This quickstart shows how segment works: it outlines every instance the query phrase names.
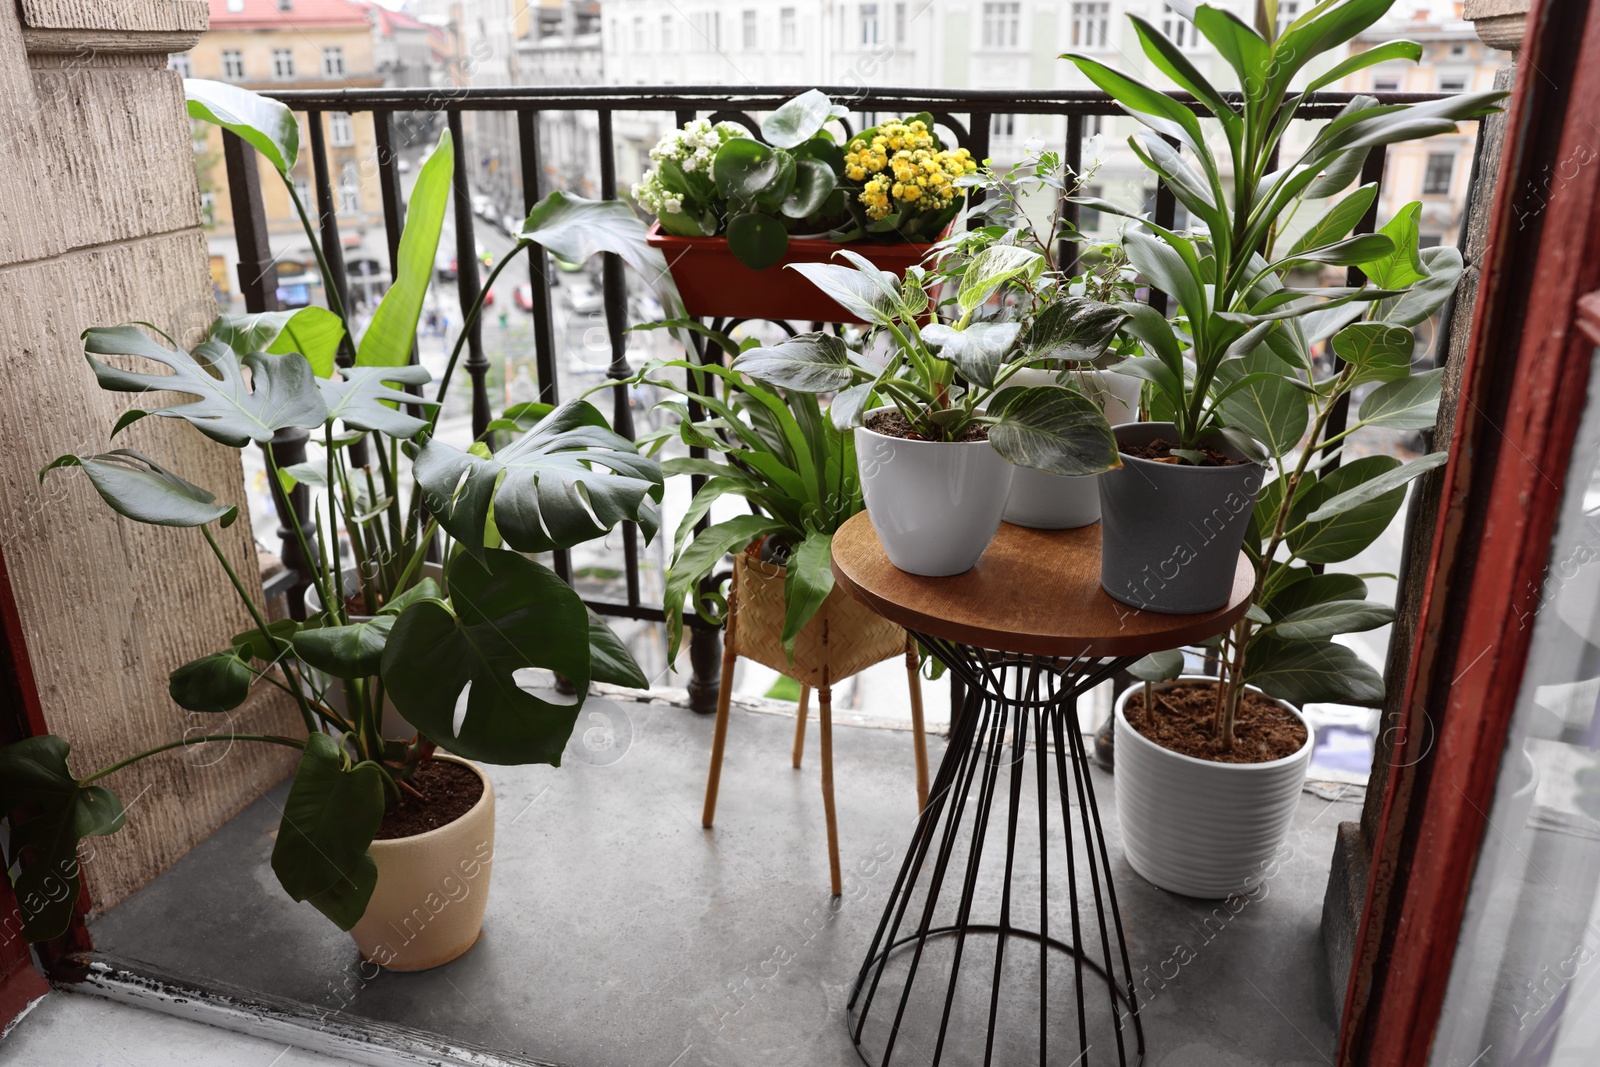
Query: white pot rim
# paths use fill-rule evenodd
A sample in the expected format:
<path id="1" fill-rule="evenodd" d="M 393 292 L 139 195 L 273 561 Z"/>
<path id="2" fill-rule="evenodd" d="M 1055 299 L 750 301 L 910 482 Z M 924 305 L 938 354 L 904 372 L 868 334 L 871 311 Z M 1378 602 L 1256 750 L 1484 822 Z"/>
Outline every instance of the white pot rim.
<path id="1" fill-rule="evenodd" d="M 991 443 L 987 438 L 977 441 L 959 441 L 955 442 L 916 440 L 883 434 L 869 428 L 866 424 L 866 420 L 881 412 L 897 410 L 893 405 L 887 405 L 867 411 L 860 425 L 856 429 L 879 439 L 911 447 L 923 447 L 950 448 L 954 447 L 983 448 L 991 447 Z"/>
<path id="2" fill-rule="evenodd" d="M 1306 739 L 1302 747 L 1292 754 L 1272 761 L 1249 763 L 1230 763 L 1205 760 L 1174 751 L 1146 737 L 1130 724 L 1124 712 L 1130 695 L 1143 689 L 1142 683 L 1130 687 L 1118 697 L 1114 709 L 1117 720 L 1133 738 L 1135 744 L 1146 746 L 1170 758 L 1189 764 L 1215 769 L 1223 773 L 1246 773 L 1282 767 L 1310 757 L 1315 741 L 1315 731 L 1298 708 L 1287 701 L 1269 696 L 1256 687 L 1247 684 L 1244 688 L 1274 702 L 1294 715 L 1306 730 Z M 1162 687 L 1185 683 L 1216 683 L 1217 679 L 1203 675 L 1182 675 L 1168 681 L 1151 683 L 1152 687 Z"/>
<path id="3" fill-rule="evenodd" d="M 369 845 L 369 849 L 387 846 L 397 846 L 429 841 L 446 834 L 493 802 L 492 784 L 479 766 L 470 761 L 440 750 L 432 758 L 459 764 L 470 769 L 478 776 L 484 787 L 477 802 L 470 808 L 448 823 L 419 834 L 373 841 Z"/>

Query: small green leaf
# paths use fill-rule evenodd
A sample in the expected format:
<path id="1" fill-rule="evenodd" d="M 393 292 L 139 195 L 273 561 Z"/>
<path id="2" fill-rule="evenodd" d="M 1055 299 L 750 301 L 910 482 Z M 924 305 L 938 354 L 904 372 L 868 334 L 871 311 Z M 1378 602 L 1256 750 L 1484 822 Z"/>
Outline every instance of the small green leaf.
<path id="1" fill-rule="evenodd" d="M 396 621 L 396 615 L 380 613 L 368 621 L 339 626 L 327 626 L 299 631 L 291 640 L 296 654 L 310 666 L 339 678 L 356 679 L 378 675 L 384 652 L 391 631 Z"/>
<path id="2" fill-rule="evenodd" d="M 1409 376 L 1415 339 L 1410 330 L 1377 322 L 1357 322 L 1346 327 L 1332 338 L 1331 344 L 1335 353 L 1355 369 L 1348 386 L 1371 382 L 1389 382 Z"/>
<path id="3" fill-rule="evenodd" d="M 1412 285 L 1404 294 L 1380 302 L 1373 314 L 1374 318 L 1395 326 L 1414 327 L 1425 321 L 1441 309 L 1455 291 L 1464 269 L 1464 262 L 1461 252 L 1452 246 L 1442 245 L 1422 250 L 1423 264 L 1428 276 Z"/>
<path id="4" fill-rule="evenodd" d="M 785 615 L 780 640 L 792 663 L 795 645 L 800 632 L 822 606 L 833 587 L 834 581 L 831 565 L 831 549 L 832 533 L 812 530 L 791 553 L 786 564 L 785 587 Z"/>
<path id="5" fill-rule="evenodd" d="M 593 611 L 588 610 L 591 681 L 643 690 L 649 688 L 649 682 L 627 647 L 603 619 Z"/>
<path id="6" fill-rule="evenodd" d="M 985 388 L 993 387 L 997 376 L 1012 350 L 1022 326 L 1015 322 L 998 323 L 980 322 L 971 324 L 960 330 L 941 323 L 933 323 L 921 328 L 921 339 L 943 359 L 955 364 L 962 377 L 974 385 Z"/>
<path id="7" fill-rule="evenodd" d="M 1380 234 L 1389 237 L 1393 245 L 1390 252 L 1359 264 L 1366 276 L 1381 289 L 1402 290 L 1426 277 L 1425 268 L 1419 249 L 1420 202 L 1411 202 L 1403 207 L 1392 219 L 1379 230 Z"/>
<path id="8" fill-rule="evenodd" d="M 1045 265 L 1045 259 L 1036 252 L 1013 245 L 990 245 L 968 263 L 962 275 L 957 297 L 959 307 L 965 313 L 969 313 L 982 304 L 1001 286 L 1013 280 L 1031 281 L 1039 276 Z"/>
<path id="9" fill-rule="evenodd" d="M 1325 499 L 1319 507 L 1308 516 L 1308 521 L 1321 522 L 1337 516 L 1378 497 L 1447 462 L 1449 453 L 1441 451 L 1431 453 L 1380 474 L 1335 496 Z"/>
<path id="10" fill-rule="evenodd" d="M 1126 669 L 1134 677 L 1142 681 L 1149 682 L 1165 681 L 1176 677 L 1182 673 L 1184 666 L 1184 655 L 1181 649 L 1172 649 L 1147 655 Z"/>
<path id="11" fill-rule="evenodd" d="M 173 670 L 169 676 L 169 695 L 174 702 L 189 711 L 214 713 L 232 710 L 242 704 L 248 696 L 255 675 L 234 648 L 193 660 Z"/>
<path id="12" fill-rule="evenodd" d="M 353 766 L 336 739 L 324 733 L 310 733 L 286 800 L 270 864 L 291 899 L 309 902 L 344 931 L 349 931 L 364 914 L 378 878 L 375 862 L 367 851 L 385 813 L 383 772 L 376 763 L 365 761 Z"/>
<path id="13" fill-rule="evenodd" d="M 320 379 L 318 383 L 330 420 L 340 420 L 351 429 L 380 432 L 397 439 L 409 440 L 428 427 L 428 422 L 399 410 L 397 406 L 401 403 L 431 409 L 439 406 L 436 401 L 424 400 L 391 385 L 422 385 L 432 380 L 432 374 L 422 365 L 396 366 L 361 366 L 342 369 L 338 378 Z"/>
<path id="14" fill-rule="evenodd" d="M 1375 199 L 1378 191 L 1376 183 L 1369 183 L 1358 188 L 1332 206 L 1295 241 L 1289 251 L 1290 259 L 1303 250 L 1341 239 L 1350 233 L 1359 222 Z"/>
<path id="15" fill-rule="evenodd" d="M 230 526 L 238 514 L 238 507 L 217 505 L 213 494 L 183 479 L 137 451 L 120 449 L 87 458 L 64 454 L 40 471 L 41 483 L 47 471 L 74 466 L 83 468 L 102 499 L 119 514 L 142 523 L 188 528 L 219 520 L 222 527 Z"/>

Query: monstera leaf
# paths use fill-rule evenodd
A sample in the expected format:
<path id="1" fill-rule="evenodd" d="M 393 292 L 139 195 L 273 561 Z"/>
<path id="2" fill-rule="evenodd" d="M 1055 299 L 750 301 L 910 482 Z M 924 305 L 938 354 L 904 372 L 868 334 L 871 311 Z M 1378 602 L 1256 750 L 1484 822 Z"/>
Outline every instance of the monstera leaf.
<path id="1" fill-rule="evenodd" d="M 327 414 L 311 365 L 303 355 L 251 353 L 240 359 L 231 347 L 216 341 L 202 342 L 192 354 L 164 347 L 133 326 L 88 329 L 84 335 L 86 356 L 102 389 L 124 392 L 171 391 L 194 395 L 198 400 L 148 411 L 132 409 L 119 419 L 112 434 L 149 415 L 185 419 L 211 439 L 238 448 L 252 441 L 266 444 L 280 428 L 321 426 Z M 155 374 L 119 369 L 94 358 L 98 355 L 137 356 L 172 368 L 172 374 Z M 250 371 L 248 382 L 242 371 Z"/>
<path id="2" fill-rule="evenodd" d="M 385 812 L 383 773 L 376 763 L 365 761 L 353 764 L 334 737 L 314 732 L 307 737 L 304 751 L 286 799 L 271 864 L 283 887 L 295 901 L 308 901 L 343 930 L 349 931 L 363 915 L 376 884 L 377 869 L 368 849 Z"/>
<path id="3" fill-rule="evenodd" d="M 613 432 L 597 410 L 582 400 L 566 403 L 538 422 L 532 430 L 494 455 L 483 456 L 461 451 L 430 438 L 417 451 L 413 469 L 429 512 L 469 551 L 483 559 L 485 527 L 492 502 L 496 527 L 507 545 L 522 552 L 537 552 L 569 547 L 600 536 L 624 520 L 637 521 L 651 538 L 660 521 L 650 501 L 660 501 L 663 487 L 661 468 L 655 460 L 640 456 L 631 442 Z"/>
<path id="4" fill-rule="evenodd" d="M 299 309 L 239 315 L 223 314 L 214 321 L 208 339 L 227 345 L 237 353 L 267 352 L 272 354 L 301 353 L 310 363 L 319 378 L 329 377 L 334 369 L 337 351 L 345 333 L 343 322 L 337 315 L 322 307 L 311 305 Z"/>
<path id="5" fill-rule="evenodd" d="M 582 703 L 553 704 L 519 687 L 515 672 L 529 668 L 547 668 L 566 678 L 582 695 L 591 681 L 590 617 L 578 594 L 549 569 L 512 551 L 486 550 L 481 561 L 463 554 L 452 564 L 449 575 L 450 601 L 427 597 L 408 606 L 392 629 L 382 663 L 382 677 L 396 710 L 433 743 L 463 757 L 496 764 L 548 763 L 557 765 Z M 611 677 L 637 681 L 637 672 L 618 671 L 614 657 L 627 651 L 609 643 L 605 650 Z M 457 712 L 465 690 L 465 711 Z"/>
<path id="6" fill-rule="evenodd" d="M 213 494 L 183 479 L 135 450 L 121 449 L 87 458 L 71 454 L 60 456 L 40 471 L 40 482 L 51 469 L 81 467 L 88 475 L 92 484 L 105 502 L 121 515 L 143 523 L 187 528 L 217 521 L 226 529 L 237 517 L 238 507 L 217 505 Z"/>
<path id="7" fill-rule="evenodd" d="M 70 745 L 58 736 L 44 735 L 23 740 L 0 749 L 0 813 L 11 814 L 10 839 L 5 859 L 8 870 L 23 861 L 13 881 L 24 936 L 30 943 L 57 937 L 67 930 L 80 895 L 80 868 L 77 856 L 78 843 L 86 836 L 111 834 L 123 827 L 124 807 L 115 795 L 103 787 L 86 785 L 73 777 L 66 763 Z"/>
<path id="8" fill-rule="evenodd" d="M 403 403 L 428 408 L 439 407 L 437 402 L 424 400 L 385 383 L 422 385 L 432 380 L 432 374 L 419 364 L 393 367 L 354 367 L 341 370 L 341 379 L 320 379 L 318 385 L 327 408 L 328 418 L 342 420 L 348 427 L 359 430 L 380 432 L 397 439 L 409 439 L 430 425 L 427 421 L 402 412 L 395 405 Z"/>

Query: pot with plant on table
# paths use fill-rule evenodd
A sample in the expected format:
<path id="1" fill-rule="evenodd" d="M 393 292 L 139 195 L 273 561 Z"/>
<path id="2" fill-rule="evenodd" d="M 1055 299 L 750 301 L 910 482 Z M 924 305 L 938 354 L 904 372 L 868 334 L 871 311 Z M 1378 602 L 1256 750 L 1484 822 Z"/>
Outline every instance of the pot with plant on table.
<path id="1" fill-rule="evenodd" d="M 921 260 L 966 202 L 957 180 L 978 168 L 966 148 L 946 148 L 936 134 L 932 115 L 919 114 L 881 124 L 841 142 L 829 128 L 848 111 L 814 88 L 784 103 L 761 122 L 759 139 L 738 123 L 695 119 L 666 134 L 650 151 L 651 167 L 633 189 L 634 198 L 655 216 L 648 242 L 664 253 L 687 311 L 699 317 L 833 322 L 849 320 L 851 314 L 799 278 L 777 268 L 782 263 L 824 262 L 843 244 L 897 276 Z"/>
<path id="2" fill-rule="evenodd" d="M 258 683 L 281 690 L 304 729 L 285 734 L 240 734 L 224 728 L 163 743 L 77 778 L 64 739 L 44 734 L 0 748 L 0 811 L 25 813 L 11 826 L 7 865 L 22 859 L 18 897 L 30 901 L 24 934 L 35 942 L 63 933 L 79 896 L 75 853 L 83 836 L 115 833 L 125 822 L 124 806 L 100 781 L 131 763 L 196 744 L 247 742 L 286 746 L 300 752 L 271 854 L 271 869 L 292 899 L 309 903 L 353 937 L 363 958 L 398 971 L 445 964 L 470 949 L 480 936 L 494 849 L 493 790 L 478 764 L 558 763 L 591 680 L 643 686 L 646 681 L 625 647 L 565 582 L 527 555 L 589 541 L 626 520 L 654 532 L 661 473 L 582 399 L 555 409 L 529 404 L 490 424 L 485 436 L 502 435 L 500 450 L 454 448 L 433 434 L 462 347 L 458 342 L 432 401 L 400 388 L 428 385 L 431 375 L 409 359 L 450 190 L 454 148 L 447 133 L 418 172 L 400 244 L 396 277 L 356 345 L 331 276 L 323 281 L 334 307 L 219 317 L 193 351 L 131 325 L 88 329 L 83 338 L 90 368 L 106 391 L 181 395 L 178 403 L 122 414 L 111 435 L 150 415 L 184 421 L 223 447 L 267 444 L 280 429 L 304 428 L 323 442 L 318 460 L 283 470 L 266 449 L 270 475 L 280 483 L 321 608 L 307 619 L 269 621 L 212 532 L 234 522 L 240 510 L 135 450 L 62 456 L 40 472 L 79 467 L 104 502 L 127 520 L 197 532 L 232 583 L 253 626 L 216 639 L 221 649 L 171 671 L 169 695 L 188 712 L 223 714 L 241 706 Z M 282 176 L 321 265 L 322 246 L 289 176 L 298 152 L 298 125 L 288 107 L 235 86 L 186 81 L 191 117 L 221 125 L 252 145 Z M 573 205 L 557 200 L 538 205 L 497 272 L 535 242 L 575 262 L 585 256 L 561 220 Z M 533 667 L 554 671 L 577 688 L 576 702 L 520 687 L 514 674 Z M 71 885 L 41 905 L 30 879 L 71 870 Z M 320 489 L 319 515 L 298 514 L 296 485 Z M 425 574 L 424 560 L 435 545 L 443 561 L 436 578 Z"/>
<path id="3" fill-rule="evenodd" d="M 1390 0 L 1318 5 L 1279 30 L 1271 18 L 1253 29 L 1227 11 L 1199 5 L 1192 20 L 1238 78 L 1238 96 L 1225 98 L 1158 29 L 1137 16 L 1129 16 L 1149 62 L 1194 98 L 1225 135 L 1229 158 L 1218 161 L 1191 107 L 1088 56 L 1066 57 L 1146 127 L 1129 144 L 1195 220 L 1191 232 L 1175 232 L 1102 200 L 1080 201 L 1130 218 L 1121 238 L 1129 263 L 1178 307 L 1171 321 L 1145 304 L 1125 303 L 1124 332 L 1144 349 L 1120 367 L 1147 380 L 1158 422 L 1115 427 L 1123 467 L 1102 477 L 1102 585 L 1110 596 L 1145 612 L 1210 611 L 1226 601 L 1240 544 L 1255 565 L 1254 603 L 1245 617 L 1205 649 L 1221 670 L 1218 678 L 1181 677 L 1183 653 L 1163 653 L 1137 665 L 1147 684 L 1122 694 L 1115 711 L 1116 788 L 1127 856 L 1136 871 L 1159 886 L 1197 897 L 1224 897 L 1260 879 L 1293 815 L 1312 750 L 1312 735 L 1296 705 L 1319 701 L 1373 704 L 1383 696 L 1383 679 L 1334 636 L 1378 627 L 1393 619 L 1390 606 L 1368 600 L 1364 579 L 1320 569 L 1349 559 L 1378 538 L 1400 508 L 1408 481 L 1446 461 L 1438 452 L 1405 462 L 1383 453 L 1340 462 L 1351 435 L 1368 428 L 1412 431 L 1434 425 L 1443 370 L 1412 373 L 1413 329 L 1444 306 L 1462 271 L 1462 258 L 1453 247 L 1419 248 L 1419 204 L 1406 205 L 1376 233 L 1350 235 L 1378 196 L 1375 184 L 1348 189 L 1373 148 L 1440 133 L 1492 112 L 1504 93 L 1465 94 L 1419 104 L 1386 105 L 1357 94 L 1299 152 L 1274 168 L 1283 134 L 1307 94 L 1375 63 L 1420 58 L 1420 45 L 1400 40 L 1355 54 L 1292 92 L 1289 84 L 1308 62 L 1341 46 L 1388 11 Z M 1286 284 L 1293 269 L 1359 268 L 1351 285 L 1308 289 Z M 1359 386 L 1366 393 L 1354 422 L 1330 434 L 1329 421 Z M 1335 197 L 1297 234 L 1285 225 L 1304 201 Z M 1320 371 L 1313 354 L 1326 345 L 1337 358 L 1332 373 Z"/>

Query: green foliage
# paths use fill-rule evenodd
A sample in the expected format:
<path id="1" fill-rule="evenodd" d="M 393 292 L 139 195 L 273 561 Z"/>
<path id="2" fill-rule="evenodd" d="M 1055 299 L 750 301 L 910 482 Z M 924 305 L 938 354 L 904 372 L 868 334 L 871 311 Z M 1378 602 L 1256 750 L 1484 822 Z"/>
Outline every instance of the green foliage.
<path id="1" fill-rule="evenodd" d="M 342 930 L 349 931 L 362 917 L 377 882 L 377 866 L 367 850 L 382 820 L 385 807 L 383 768 L 371 760 L 352 761 L 334 737 L 320 733 L 310 733 L 284 805 L 270 864 L 291 899 L 309 902 Z"/>
<path id="2" fill-rule="evenodd" d="M 290 108 L 279 102 L 229 83 L 198 79 L 184 79 L 189 117 L 219 126 L 238 135 L 264 156 L 280 175 L 287 176 L 297 160 L 299 147 L 299 124 Z"/>
<path id="3" fill-rule="evenodd" d="M 427 288 L 432 280 L 437 247 L 453 179 L 454 145 L 447 130 L 420 169 L 406 205 L 406 219 L 399 246 L 393 283 L 380 301 L 362 337 L 355 361 L 357 367 L 403 367 L 410 363 L 417 325 Z"/>

